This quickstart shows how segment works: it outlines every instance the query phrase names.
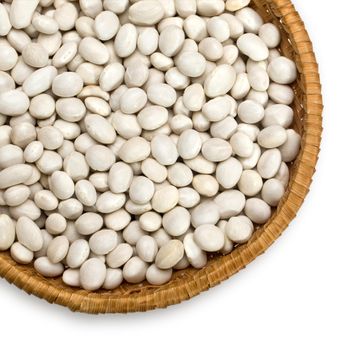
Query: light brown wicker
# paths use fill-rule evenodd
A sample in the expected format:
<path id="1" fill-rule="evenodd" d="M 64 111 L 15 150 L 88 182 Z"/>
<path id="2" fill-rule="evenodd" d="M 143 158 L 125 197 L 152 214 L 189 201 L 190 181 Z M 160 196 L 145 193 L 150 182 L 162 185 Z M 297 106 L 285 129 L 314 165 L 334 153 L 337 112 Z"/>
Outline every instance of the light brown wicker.
<path id="1" fill-rule="evenodd" d="M 252 239 L 246 244 L 242 245 L 226 256 L 217 256 L 211 259 L 206 267 L 200 270 L 188 269 L 176 273 L 171 281 L 165 285 L 158 287 L 151 286 L 147 284 L 137 285 L 125 284 L 113 291 L 88 292 L 83 290 L 70 288 L 63 284 L 62 279 L 46 279 L 35 272 L 32 266 L 22 266 L 15 263 L 7 253 L 0 253 L 0 275 L 29 293 L 45 299 L 49 302 L 69 307 L 71 310 L 89 313 L 108 313 L 144 311 L 156 308 L 163 308 L 190 298 L 214 286 L 233 275 L 266 250 L 281 234 L 295 216 L 309 190 L 318 157 L 322 130 L 322 105 L 321 88 L 318 71 L 318 67 L 310 40 L 302 21 L 290 0 L 253 0 L 253 5 L 266 21 L 271 21 L 280 27 L 283 38 L 281 48 L 282 52 L 296 62 L 299 72 L 299 77 L 295 87 L 296 96 L 294 107 L 296 117 L 294 126 L 302 135 L 302 147 L 298 158 L 291 168 L 291 178 L 287 193 L 267 224 L 257 230 Z"/>

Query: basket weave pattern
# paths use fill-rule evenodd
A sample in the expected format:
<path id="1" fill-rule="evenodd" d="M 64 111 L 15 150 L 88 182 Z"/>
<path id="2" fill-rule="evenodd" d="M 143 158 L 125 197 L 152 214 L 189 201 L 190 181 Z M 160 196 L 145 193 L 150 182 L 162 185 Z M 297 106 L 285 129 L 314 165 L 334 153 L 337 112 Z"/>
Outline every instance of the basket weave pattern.
<path id="1" fill-rule="evenodd" d="M 216 256 L 210 259 L 206 267 L 199 270 L 191 268 L 176 272 L 171 281 L 162 286 L 151 286 L 146 283 L 138 285 L 123 284 L 114 291 L 106 291 L 90 292 L 66 286 L 60 279 L 47 279 L 38 274 L 31 265 L 26 266 L 20 265 L 13 261 L 8 252 L 0 252 L 0 275 L 28 293 L 33 294 L 50 302 L 69 307 L 71 310 L 90 313 L 107 313 L 144 311 L 156 308 L 162 308 L 188 299 L 216 285 L 236 273 L 261 254 L 277 239 L 295 216 L 308 192 L 317 161 L 321 139 L 322 127 L 322 106 L 321 88 L 317 64 L 311 43 L 302 21 L 290 0 L 253 0 L 253 6 L 266 21 L 272 22 L 278 26 L 282 33 L 282 40 L 281 49 L 284 55 L 294 60 L 298 66 L 299 76 L 298 80 L 294 85 L 296 97 L 293 107 L 295 112 L 294 128 L 302 134 L 302 147 L 298 158 L 291 167 L 291 177 L 289 186 L 285 195 L 269 222 L 257 230 L 249 242 L 235 249 L 231 254 L 224 256 Z"/>

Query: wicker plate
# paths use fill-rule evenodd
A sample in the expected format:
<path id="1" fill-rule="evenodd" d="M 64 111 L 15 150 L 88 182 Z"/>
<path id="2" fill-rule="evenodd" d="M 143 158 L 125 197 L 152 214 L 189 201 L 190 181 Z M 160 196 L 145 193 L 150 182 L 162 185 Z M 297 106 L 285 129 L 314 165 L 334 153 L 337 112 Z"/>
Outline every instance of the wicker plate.
<path id="1" fill-rule="evenodd" d="M 300 18 L 290 0 L 253 0 L 253 5 L 266 21 L 271 21 L 280 27 L 282 34 L 282 43 L 281 47 L 283 54 L 295 61 L 300 74 L 298 80 L 294 86 L 296 97 L 294 104 L 295 116 L 294 128 L 302 134 L 302 147 L 298 158 L 291 167 L 291 180 L 286 194 L 270 220 L 264 227 L 259 228 L 248 243 L 239 247 L 227 256 L 217 256 L 209 260 L 208 265 L 199 271 L 191 268 L 176 272 L 170 282 L 160 287 L 151 286 L 147 284 L 135 285 L 124 284 L 114 291 L 89 292 L 71 288 L 63 284 L 60 278 L 54 279 L 47 279 L 36 273 L 32 266 L 24 266 L 16 264 L 11 258 L 7 252 L 0 253 L 0 275 L 29 293 L 45 299 L 51 303 L 56 303 L 68 307 L 72 310 L 90 313 L 110 313 L 144 311 L 156 308 L 162 308 L 190 298 L 214 286 L 233 275 L 266 250 L 281 234 L 295 216 L 308 192 L 317 162 L 322 130 L 322 104 L 321 89 L 317 65 L 311 42 Z"/>

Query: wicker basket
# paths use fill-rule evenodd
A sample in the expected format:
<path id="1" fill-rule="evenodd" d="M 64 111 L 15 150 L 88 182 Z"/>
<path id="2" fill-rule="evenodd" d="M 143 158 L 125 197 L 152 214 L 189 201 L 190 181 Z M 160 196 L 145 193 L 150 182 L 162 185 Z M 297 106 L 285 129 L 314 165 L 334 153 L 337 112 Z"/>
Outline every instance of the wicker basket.
<path id="1" fill-rule="evenodd" d="M 54 279 L 47 279 L 36 273 L 32 266 L 24 266 L 16 264 L 11 258 L 7 252 L 0 253 L 0 274 L 10 282 L 29 293 L 45 299 L 49 302 L 66 306 L 75 311 L 90 313 L 107 313 L 144 311 L 156 308 L 163 308 L 190 298 L 214 286 L 233 275 L 266 250 L 281 234 L 294 217 L 308 192 L 318 156 L 322 130 L 322 104 L 321 89 L 317 65 L 311 42 L 300 18 L 290 0 L 253 0 L 253 5 L 266 21 L 271 21 L 280 27 L 283 39 L 281 47 L 282 53 L 296 62 L 300 74 L 298 80 L 295 84 L 296 99 L 294 104 L 295 118 L 294 128 L 302 134 L 302 147 L 299 157 L 291 167 L 291 179 L 287 192 L 282 201 L 267 224 L 257 230 L 249 242 L 239 247 L 227 256 L 217 256 L 211 259 L 205 268 L 197 270 L 191 268 L 176 272 L 170 282 L 160 287 L 151 286 L 147 284 L 135 285 L 124 284 L 113 291 L 88 292 L 83 290 L 71 288 L 63 284 L 60 278 Z"/>

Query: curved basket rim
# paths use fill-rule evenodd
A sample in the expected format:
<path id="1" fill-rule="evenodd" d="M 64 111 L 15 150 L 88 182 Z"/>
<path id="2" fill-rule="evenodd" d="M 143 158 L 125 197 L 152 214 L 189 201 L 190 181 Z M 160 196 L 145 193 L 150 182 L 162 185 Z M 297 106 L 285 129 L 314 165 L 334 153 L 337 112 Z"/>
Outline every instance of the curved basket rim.
<path id="1" fill-rule="evenodd" d="M 316 165 L 320 148 L 322 129 L 322 112 L 323 108 L 320 82 L 317 63 L 310 39 L 302 21 L 290 0 L 264 0 L 270 10 L 280 21 L 293 45 L 301 78 L 304 86 L 303 96 L 304 116 L 303 145 L 299 155 L 298 161 L 293 171 L 293 177 L 287 194 L 272 218 L 248 243 L 238 247 L 231 254 L 214 259 L 204 268 L 188 274 L 186 270 L 177 273 L 177 277 L 164 286 L 156 287 L 148 286 L 135 288 L 135 292 L 120 287 L 118 292 L 103 292 L 93 293 L 64 286 L 55 279 L 46 279 L 35 272 L 33 268 L 16 264 L 7 253 L 0 253 L 0 276 L 29 293 L 53 303 L 68 307 L 73 311 L 77 311 L 89 313 L 120 313 L 142 311 L 165 307 L 182 302 L 220 283 L 239 271 L 264 252 L 283 232 L 296 215 L 309 190 Z"/>

